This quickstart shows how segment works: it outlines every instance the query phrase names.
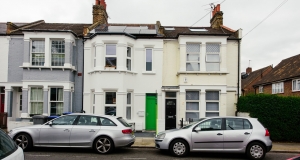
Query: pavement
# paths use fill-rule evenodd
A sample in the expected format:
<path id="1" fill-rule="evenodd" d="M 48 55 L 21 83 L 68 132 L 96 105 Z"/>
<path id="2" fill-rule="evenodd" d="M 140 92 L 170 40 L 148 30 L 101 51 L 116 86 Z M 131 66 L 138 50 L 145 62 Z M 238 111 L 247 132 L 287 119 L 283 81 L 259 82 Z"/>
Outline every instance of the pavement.
<path id="1" fill-rule="evenodd" d="M 155 137 L 155 132 L 147 132 L 143 133 L 139 132 L 135 132 L 136 139 L 134 145 L 133 143 L 132 147 L 137 147 L 154 148 L 155 146 L 154 135 Z M 270 152 L 274 152 L 291 153 L 299 153 L 300 155 L 300 143 L 279 142 L 273 142 L 272 144 L 273 146 Z"/>

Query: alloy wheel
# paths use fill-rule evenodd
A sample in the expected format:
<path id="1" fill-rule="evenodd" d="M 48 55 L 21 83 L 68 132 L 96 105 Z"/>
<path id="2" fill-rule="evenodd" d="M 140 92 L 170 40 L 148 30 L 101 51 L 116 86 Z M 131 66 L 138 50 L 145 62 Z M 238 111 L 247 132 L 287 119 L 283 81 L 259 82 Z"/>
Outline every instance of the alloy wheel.
<path id="1" fill-rule="evenodd" d="M 256 159 L 258 159 L 262 157 L 264 152 L 262 147 L 258 145 L 253 145 L 252 147 L 251 145 L 250 152 L 251 156 Z"/>
<path id="2" fill-rule="evenodd" d="M 185 144 L 184 144 L 181 142 L 176 142 L 173 146 L 173 152 L 177 155 L 179 156 L 184 154 L 186 152 L 186 148 Z"/>
<path id="3" fill-rule="evenodd" d="M 15 140 L 16 144 L 22 148 L 23 150 L 27 148 L 29 141 L 27 137 L 28 136 L 22 135 L 21 135 L 17 136 L 17 138 Z"/>
<path id="4" fill-rule="evenodd" d="M 99 138 L 96 143 L 96 148 L 99 153 L 106 153 L 110 151 L 112 145 L 110 140 L 109 139 L 104 137 L 105 138 Z"/>

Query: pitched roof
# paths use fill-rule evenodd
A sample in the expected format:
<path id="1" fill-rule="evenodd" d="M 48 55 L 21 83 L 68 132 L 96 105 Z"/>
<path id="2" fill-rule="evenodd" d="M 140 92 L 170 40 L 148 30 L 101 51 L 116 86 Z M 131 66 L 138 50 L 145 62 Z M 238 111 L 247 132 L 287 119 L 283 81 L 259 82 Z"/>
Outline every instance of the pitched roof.
<path id="1" fill-rule="evenodd" d="M 262 77 L 262 75 L 266 70 L 267 69 L 270 67 L 271 67 L 273 66 L 269 66 L 262 68 L 249 73 L 249 76 L 248 74 L 247 78 L 241 80 L 242 88 L 243 89 L 247 87 L 249 85 L 256 79 L 260 76 Z"/>
<path id="2" fill-rule="evenodd" d="M 274 67 L 272 71 L 269 72 L 269 73 L 256 83 L 253 85 L 259 85 L 266 84 L 270 83 L 284 80 L 289 79 L 296 77 L 300 77 L 300 54 L 299 54 L 292 57 L 282 60 L 278 65 Z"/>

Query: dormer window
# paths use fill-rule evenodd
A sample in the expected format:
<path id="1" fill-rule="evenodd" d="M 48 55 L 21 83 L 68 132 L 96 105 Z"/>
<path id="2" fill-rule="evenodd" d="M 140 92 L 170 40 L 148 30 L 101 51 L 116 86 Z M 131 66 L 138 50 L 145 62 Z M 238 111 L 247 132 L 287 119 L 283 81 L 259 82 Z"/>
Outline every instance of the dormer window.
<path id="1" fill-rule="evenodd" d="M 32 66 L 44 66 L 45 60 L 45 41 L 43 40 L 32 40 L 31 57 L 32 58 L 31 61 Z"/>

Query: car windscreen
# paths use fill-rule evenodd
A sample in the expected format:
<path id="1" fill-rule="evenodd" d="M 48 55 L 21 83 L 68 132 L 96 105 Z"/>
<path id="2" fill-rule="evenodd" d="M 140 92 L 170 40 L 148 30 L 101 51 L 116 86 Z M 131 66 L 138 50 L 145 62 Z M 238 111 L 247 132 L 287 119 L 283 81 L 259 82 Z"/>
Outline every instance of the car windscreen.
<path id="1" fill-rule="evenodd" d="M 131 127 L 131 125 L 130 125 L 121 117 L 120 117 L 116 119 L 126 127 Z"/>
<path id="2" fill-rule="evenodd" d="M 18 147 L 14 142 L 4 131 L 0 130 L 0 159 L 2 159 L 8 156 L 14 152 L 18 149 Z"/>
<path id="3" fill-rule="evenodd" d="M 205 119 L 206 118 L 202 118 L 197 121 L 191 123 L 181 128 L 182 129 L 187 129 L 194 125 L 194 124 L 199 122 Z"/>

